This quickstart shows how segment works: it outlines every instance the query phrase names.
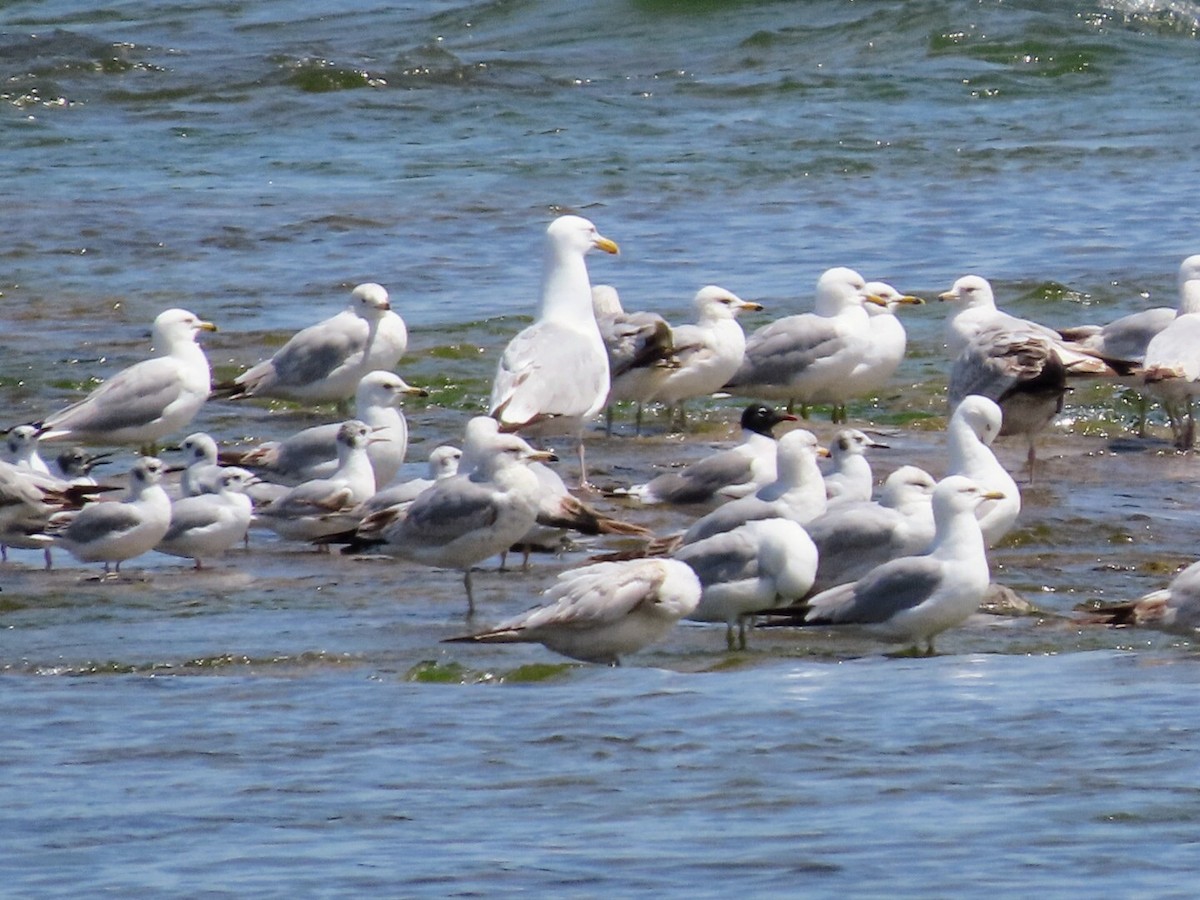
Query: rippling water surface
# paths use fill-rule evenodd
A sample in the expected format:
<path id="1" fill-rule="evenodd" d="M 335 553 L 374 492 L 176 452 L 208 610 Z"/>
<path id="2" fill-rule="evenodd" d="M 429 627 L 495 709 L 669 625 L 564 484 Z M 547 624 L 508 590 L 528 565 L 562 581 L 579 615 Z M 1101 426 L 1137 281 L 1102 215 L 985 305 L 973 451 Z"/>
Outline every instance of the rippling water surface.
<path id="1" fill-rule="evenodd" d="M 686 318 L 696 288 L 713 281 L 768 305 L 767 316 L 803 310 L 821 270 L 843 264 L 930 297 L 970 270 L 992 279 L 1002 305 L 1057 325 L 1097 322 L 1173 299 L 1177 263 L 1199 249 L 1194 209 L 1199 5 L 1189 2 L 690 2 L 337 4 L 81 2 L 7 3 L 0 12 L 0 108 L 5 236 L 0 242 L 0 423 L 34 420 L 144 353 L 149 320 L 166 305 L 185 305 L 222 325 L 206 344 L 220 374 L 233 374 L 298 328 L 340 308 L 356 282 L 383 282 L 414 333 L 400 372 L 432 394 L 409 408 L 417 461 L 481 407 L 499 348 L 534 307 L 541 231 L 558 210 L 581 211 L 622 244 L 621 258 L 592 261 L 593 280 L 616 283 L 628 305 Z M 5 786 L 0 789 L 3 882 L 21 896 L 141 892 L 155 895 L 552 894 L 993 896 L 997 893 L 1186 895 L 1197 819 L 1196 653 L 1183 639 L 1079 626 L 1070 616 L 1079 601 L 1137 596 L 1195 557 L 1194 464 L 1125 434 L 1133 410 L 1106 387 L 1074 391 L 1064 430 L 1048 440 L 1017 534 L 993 555 L 994 576 L 1040 611 L 1034 616 L 981 616 L 941 639 L 936 659 L 895 659 L 851 638 L 758 631 L 747 654 L 725 655 L 719 629 L 687 624 L 619 671 L 565 664 L 539 647 L 466 648 L 437 642 L 465 628 L 458 575 L 306 552 L 264 536 L 201 574 L 152 553 L 119 582 L 88 581 L 92 568 L 17 552 L 0 570 Z M 942 315 L 936 304 L 906 316 L 913 351 L 890 391 L 851 410 L 887 432 L 894 449 L 876 468 L 941 459 Z M 729 403 L 716 403 L 689 438 L 597 438 L 589 458 L 609 482 L 628 482 L 724 439 Z M 196 423 L 226 442 L 279 435 L 330 413 L 210 403 Z M 526 607 L 555 571 L 586 558 L 585 546 L 521 571 L 479 574 L 481 608 L 490 620 Z M 684 520 L 654 512 L 663 532 Z"/>

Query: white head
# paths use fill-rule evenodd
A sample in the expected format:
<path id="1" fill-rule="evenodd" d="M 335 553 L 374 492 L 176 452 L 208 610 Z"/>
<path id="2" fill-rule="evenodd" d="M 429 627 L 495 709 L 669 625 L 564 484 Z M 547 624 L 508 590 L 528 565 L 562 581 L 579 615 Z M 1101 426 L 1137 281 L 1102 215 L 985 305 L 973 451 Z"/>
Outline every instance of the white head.
<path id="1" fill-rule="evenodd" d="M 136 493 L 143 489 L 160 483 L 167 469 L 166 465 L 159 459 L 155 457 L 142 457 L 134 464 L 129 473 L 131 492 Z"/>
<path id="2" fill-rule="evenodd" d="M 695 295 L 693 302 L 697 317 L 701 321 L 735 319 L 742 311 L 757 311 L 763 309 L 762 305 L 754 302 L 745 301 L 726 289 L 713 285 L 707 285 Z"/>
<path id="3" fill-rule="evenodd" d="M 364 283 L 355 287 L 351 295 L 351 309 L 360 317 L 366 319 L 378 319 L 391 309 L 388 291 L 377 283 Z"/>
<path id="4" fill-rule="evenodd" d="M 852 455 L 863 455 L 867 449 L 873 448 L 887 449 L 888 445 L 875 441 L 864 433 L 856 429 L 843 429 L 837 433 L 830 447 L 830 452 L 835 462 Z"/>
<path id="5" fill-rule="evenodd" d="M 835 315 L 850 307 L 863 305 L 866 297 L 866 283 L 864 278 L 855 270 L 844 267 L 835 267 L 827 270 L 819 277 L 816 288 L 814 309 L 819 315 L 830 316 Z"/>
<path id="6" fill-rule="evenodd" d="M 582 256 L 594 248 L 612 254 L 620 253 L 616 243 L 600 235 L 595 225 L 587 219 L 573 215 L 565 215 L 557 218 L 548 226 L 546 234 L 548 243 L 555 253 L 570 252 L 577 253 Z"/>
<path id="7" fill-rule="evenodd" d="M 986 309 L 995 307 L 994 297 L 991 285 L 986 279 L 975 275 L 966 275 L 955 281 L 950 290 L 938 295 L 941 301 L 961 303 L 964 308 L 973 309 L 981 308 Z"/>
<path id="8" fill-rule="evenodd" d="M 476 416 L 469 420 L 464 430 L 464 438 L 460 466 L 462 471 L 469 473 L 478 466 L 486 453 L 492 438 L 499 433 L 499 424 L 497 420 L 488 416 Z"/>
<path id="9" fill-rule="evenodd" d="M 218 447 L 214 439 L 206 433 L 198 432 L 186 437 L 180 444 L 180 450 L 184 453 L 187 465 L 216 464 L 218 460 Z"/>
<path id="10" fill-rule="evenodd" d="M 5 443 L 6 448 L 9 458 L 14 462 L 29 458 L 36 451 L 39 440 L 38 429 L 34 426 L 26 424 L 16 426 L 9 431 Z"/>
<path id="11" fill-rule="evenodd" d="M 967 426 L 985 445 L 991 445 L 1000 432 L 1002 421 L 1002 410 L 993 400 L 980 395 L 968 395 L 959 404 L 952 415 L 951 426 L 957 421 Z"/>
<path id="12" fill-rule="evenodd" d="M 866 283 L 865 292 L 867 299 L 866 308 L 868 313 L 873 316 L 879 315 L 894 314 L 900 305 L 921 305 L 925 302 L 919 297 L 901 294 L 896 288 L 886 282 L 874 281 Z"/>
<path id="13" fill-rule="evenodd" d="M 624 312 L 617 289 L 613 285 L 604 284 L 592 285 L 592 297 L 593 311 L 597 318 L 611 318 L 623 314 Z"/>
<path id="14" fill-rule="evenodd" d="M 440 480 L 455 475 L 458 470 L 462 453 L 461 449 L 448 445 L 441 445 L 431 452 L 429 458 L 429 477 L 434 480 Z"/>
<path id="15" fill-rule="evenodd" d="M 928 472 L 915 466 L 906 465 L 898 468 L 887 477 L 880 492 L 880 505 L 894 509 L 901 509 L 910 504 L 920 502 L 928 503 L 936 486 L 936 482 Z"/>
<path id="16" fill-rule="evenodd" d="M 154 320 L 152 342 L 155 347 L 166 348 L 185 343 L 193 343 L 200 331 L 217 331 L 216 327 L 213 323 L 202 320 L 193 313 L 183 309 L 173 308 L 161 312 Z"/>
<path id="17" fill-rule="evenodd" d="M 349 420 L 340 424 L 335 438 L 337 446 L 339 462 L 352 453 L 365 450 L 370 442 L 371 428 L 359 420 Z"/>
<path id="18" fill-rule="evenodd" d="M 361 379 L 356 390 L 356 409 L 360 410 L 370 407 L 383 407 L 398 406 L 405 395 L 428 396 L 427 391 L 408 385 L 404 380 L 394 373 L 382 370 L 378 370 L 369 373 Z"/>
<path id="19" fill-rule="evenodd" d="M 776 450 L 778 478 L 791 484 L 799 483 L 806 475 L 812 475 L 819 480 L 820 475 L 816 465 L 816 457 L 824 452 L 813 433 L 803 428 L 791 430 L 778 439 Z"/>
<path id="20" fill-rule="evenodd" d="M 951 475 L 941 480 L 934 489 L 932 500 L 935 520 L 940 521 L 961 513 L 972 513 L 983 501 L 991 499 L 1002 499 L 1004 495 L 997 491 L 986 491 L 972 479 L 959 475 Z"/>
<path id="21" fill-rule="evenodd" d="M 1178 275 L 1178 285 L 1180 301 L 1179 306 L 1180 312 L 1187 313 L 1193 313 L 1200 312 L 1200 255 L 1191 255 L 1181 263 Z"/>
<path id="22" fill-rule="evenodd" d="M 229 491 L 233 493 L 243 493 L 252 485 L 258 483 L 259 479 L 252 473 L 245 469 L 237 467 L 224 467 L 217 479 L 218 491 Z"/>

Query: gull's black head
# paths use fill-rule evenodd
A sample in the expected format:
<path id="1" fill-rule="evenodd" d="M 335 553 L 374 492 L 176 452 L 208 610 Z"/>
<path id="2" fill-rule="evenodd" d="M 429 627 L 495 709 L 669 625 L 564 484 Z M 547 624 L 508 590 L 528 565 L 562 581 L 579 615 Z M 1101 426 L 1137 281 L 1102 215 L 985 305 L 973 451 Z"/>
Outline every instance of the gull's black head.
<path id="1" fill-rule="evenodd" d="M 797 421 L 795 416 L 781 412 L 763 404 L 754 404 L 745 409 L 741 417 L 741 428 L 767 436 L 772 436 L 773 427 L 783 421 Z"/>

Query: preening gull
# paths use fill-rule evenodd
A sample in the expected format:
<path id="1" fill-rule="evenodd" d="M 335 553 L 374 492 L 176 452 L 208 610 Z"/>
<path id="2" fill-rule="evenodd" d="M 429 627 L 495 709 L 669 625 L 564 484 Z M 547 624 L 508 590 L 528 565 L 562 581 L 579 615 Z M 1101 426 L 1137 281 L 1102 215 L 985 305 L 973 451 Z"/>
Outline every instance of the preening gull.
<path id="1" fill-rule="evenodd" d="M 357 521 L 352 512 L 375 493 L 375 480 L 367 450 L 371 435 L 370 429 L 361 421 L 350 420 L 339 425 L 336 438 L 338 461 L 335 471 L 328 476 L 302 482 L 257 511 L 256 521 L 288 539 L 312 541 L 343 530 Z"/>
<path id="2" fill-rule="evenodd" d="M 728 649 L 745 649 L 747 620 L 759 611 L 798 601 L 811 589 L 818 562 L 818 551 L 801 525 L 788 519 L 775 518 L 747 522 L 730 531 L 718 533 L 680 548 L 673 558 L 693 567 L 704 591 L 699 606 L 689 617 L 700 621 L 724 621 L 727 626 L 726 637 Z"/>
<path id="3" fill-rule="evenodd" d="M 547 451 L 538 451 L 516 435 L 496 434 L 485 440 L 470 471 L 441 480 L 419 495 L 401 515 L 381 530 L 379 539 L 382 551 L 435 567 L 462 569 L 470 613 L 475 612 L 471 567 L 508 549 L 529 531 L 538 517 L 539 480 L 527 465 L 530 461 L 552 461 L 556 458 Z"/>
<path id="4" fill-rule="evenodd" d="M 169 527 L 155 548 L 160 552 L 193 560 L 196 571 L 202 568 L 201 558 L 219 555 L 243 540 L 252 519 L 252 502 L 245 490 L 256 478 L 247 470 L 234 467 L 224 467 L 215 476 L 212 490 L 178 499 L 172 504 Z"/>
<path id="5" fill-rule="evenodd" d="M 129 474 L 129 487 L 124 501 L 92 502 L 76 512 L 61 513 L 50 520 L 47 531 L 54 539 L 55 544 L 62 546 L 81 562 L 103 562 L 107 574 L 111 563 L 115 565 L 115 571 L 119 573 L 121 563 L 152 550 L 167 532 L 171 516 L 171 501 L 160 483 L 167 466 L 156 457 L 142 457 L 132 467 Z"/>
<path id="6" fill-rule="evenodd" d="M 795 421 L 795 416 L 782 413 L 761 404 L 753 404 L 744 410 L 740 419 L 743 441 L 735 447 L 717 452 L 676 472 L 669 472 L 627 490 L 613 492 L 618 495 L 635 497 L 645 504 L 663 503 L 710 503 L 748 495 L 777 478 L 775 439 L 772 434 L 773 427 L 783 421 Z"/>
<path id="7" fill-rule="evenodd" d="M 223 467 L 219 464 L 219 449 L 217 443 L 208 433 L 196 432 L 186 437 L 180 444 L 179 449 L 184 455 L 185 467 L 180 476 L 180 493 L 184 498 L 220 490 L 218 482 Z"/>
<path id="8" fill-rule="evenodd" d="M 403 464 L 408 444 L 408 424 L 400 406 L 405 396 L 428 396 L 424 389 L 411 386 L 393 372 L 378 370 L 364 375 L 356 388 L 354 417 L 371 428 L 371 441 L 367 449 L 378 488 L 390 483 Z M 337 466 L 337 434 L 341 423 L 330 423 L 304 429 L 280 441 L 269 441 L 247 451 L 225 451 L 223 461 L 253 470 L 265 479 L 282 484 L 295 485 L 303 481 L 329 476 Z"/>
<path id="9" fill-rule="evenodd" d="M 866 283 L 860 274 L 848 268 L 838 267 L 825 271 L 818 281 L 813 312 L 781 318 L 755 331 L 748 339 L 742 364 L 725 388 L 736 394 L 789 402 L 789 410 L 798 402 L 803 416 L 812 404 L 827 403 L 835 406 L 834 421 L 844 419 L 844 403 L 853 397 L 846 389 L 853 386 L 850 376 L 870 355 L 870 323 L 864 304 L 868 302 L 883 305 L 887 302 L 868 293 Z"/>
<path id="10" fill-rule="evenodd" d="M 46 418 L 39 426 L 41 440 L 71 440 L 86 444 L 151 445 L 162 438 L 187 426 L 207 399 L 211 385 L 209 362 L 195 339 L 200 331 L 216 331 L 216 326 L 183 309 L 169 309 L 157 315 L 153 328 L 153 345 L 160 355 L 132 365 L 107 380 L 82 400 Z"/>
<path id="11" fill-rule="evenodd" d="M 1014 479 L 995 456 L 990 446 L 1001 430 L 1002 414 L 996 403 L 982 396 L 970 395 L 960 401 L 947 426 L 948 474 L 966 476 L 986 490 L 1002 494 L 1002 498 L 985 501 L 977 507 L 976 512 L 987 546 L 993 546 L 1013 528 L 1021 508 L 1021 496 Z"/>
<path id="12" fill-rule="evenodd" d="M 810 598 L 794 611 L 779 611 L 785 623 L 801 625 L 855 626 L 874 637 L 892 643 L 906 643 L 932 656 L 934 636 L 963 622 L 976 611 L 988 587 L 990 575 L 982 534 L 973 510 L 985 499 L 1000 499 L 963 476 L 947 476 L 935 488 L 932 501 L 936 532 L 928 554 L 896 558 L 871 570 L 858 581 L 830 588 Z"/>
<path id="13" fill-rule="evenodd" d="M 610 387 L 609 361 L 592 306 L 592 292 L 584 257 L 592 248 L 615 254 L 619 252 L 617 244 L 599 234 L 592 222 L 577 216 L 560 216 L 547 228 L 538 319 L 511 340 L 500 359 L 492 387 L 489 410 L 505 432 L 521 432 L 528 435 L 565 434 L 574 436 L 578 443 L 581 486 L 587 484 L 583 431 L 589 420 L 603 409 Z"/>
<path id="14" fill-rule="evenodd" d="M 1188 450 L 1194 445 L 1195 429 L 1192 405 L 1194 396 L 1200 392 L 1200 254 L 1184 259 L 1179 272 L 1179 308 L 1174 319 L 1148 343 L 1145 354 L 1143 379 L 1146 385 L 1164 400 L 1177 447 Z"/>
<path id="15" fill-rule="evenodd" d="M 907 465 L 895 469 L 885 480 L 878 501 L 847 502 L 836 505 L 805 526 L 818 551 L 819 564 L 812 590 L 817 592 L 858 579 L 877 566 L 892 559 L 918 554 L 927 550 L 934 536 L 934 524 L 931 500 L 936 484 L 932 476 L 918 467 Z"/>
<path id="16" fill-rule="evenodd" d="M 707 396 L 721 389 L 740 367 L 745 353 L 746 337 L 736 317 L 743 311 L 757 311 L 763 308 L 761 304 L 743 300 L 724 288 L 710 284 L 700 289 L 693 301 L 697 322 L 672 328 L 674 367 L 657 369 L 658 383 L 653 392 L 652 399 L 663 402 L 676 410 L 679 428 L 687 427 L 683 403 L 690 399 Z"/>
<path id="17" fill-rule="evenodd" d="M 871 448 L 887 449 L 888 445 L 874 440 L 858 429 L 843 429 L 836 434 L 828 449 L 832 464 L 831 470 L 824 476 L 825 489 L 830 502 L 865 501 L 871 499 L 874 487 L 872 470 L 864 453 Z"/>
<path id="18" fill-rule="evenodd" d="M 334 316 L 299 331 L 269 359 L 258 363 L 232 381 L 217 385 L 213 396 L 236 400 L 253 397 L 279 398 L 309 403 L 344 402 L 353 396 L 363 376 L 375 370 L 393 370 L 407 348 L 407 330 L 403 319 L 392 310 L 387 291 L 378 283 L 363 283 L 354 288 L 348 308 Z"/>
<path id="19" fill-rule="evenodd" d="M 660 314 L 645 311 L 627 312 L 623 309 L 616 287 L 602 284 L 592 286 L 593 308 L 599 329 L 607 351 L 610 370 L 610 392 L 606 402 L 606 431 L 612 433 L 612 403 L 629 400 L 637 403 L 636 434 L 641 434 L 643 404 L 651 400 L 664 370 L 679 366 L 673 355 L 672 328 Z"/>
<path id="20" fill-rule="evenodd" d="M 619 666 L 621 658 L 659 640 L 684 616 L 695 610 L 702 590 L 694 572 L 684 563 L 662 559 L 648 559 L 594 564 L 560 574 L 555 584 L 543 594 L 545 604 L 482 632 L 446 639 L 450 642 L 489 643 L 537 642 L 562 655 L 588 662 Z"/>

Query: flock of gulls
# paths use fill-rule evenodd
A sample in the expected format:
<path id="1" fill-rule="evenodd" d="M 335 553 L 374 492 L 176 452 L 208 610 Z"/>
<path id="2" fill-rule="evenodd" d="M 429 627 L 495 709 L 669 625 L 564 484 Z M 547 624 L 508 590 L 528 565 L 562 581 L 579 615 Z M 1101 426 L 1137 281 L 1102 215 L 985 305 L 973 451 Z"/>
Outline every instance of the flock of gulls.
<path id="1" fill-rule="evenodd" d="M 537 609 L 448 641 L 537 642 L 572 659 L 611 664 L 659 639 L 682 618 L 725 624 L 728 648 L 746 647 L 748 625 L 852 627 L 885 642 L 932 654 L 936 635 L 965 621 L 978 607 L 990 583 L 988 549 L 1013 528 L 1022 507 L 1018 484 L 990 449 L 997 435 L 1020 434 L 1028 441 L 1028 478 L 1035 477 L 1035 436 L 1057 416 L 1072 378 L 1118 378 L 1163 404 L 1180 448 L 1193 446 L 1192 396 L 1200 391 L 1200 255 L 1187 258 L 1179 270 L 1179 308 L 1151 308 L 1108 324 L 1059 331 L 1000 311 L 986 279 L 966 275 L 939 297 L 953 309 L 946 322 L 950 405 L 942 480 L 904 464 L 876 486 L 868 458 L 877 442 L 846 424 L 846 403 L 881 390 L 904 359 L 906 336 L 896 311 L 924 301 L 840 267 L 820 276 L 811 312 L 779 318 L 747 336 L 737 317 L 762 307 L 713 284 L 695 294 L 695 323 L 673 326 L 653 312 L 626 312 L 612 286 L 591 284 L 585 258 L 593 250 L 616 254 L 619 248 L 584 218 L 565 214 L 547 227 L 538 317 L 509 342 L 497 364 L 487 415 L 469 419 L 460 438 L 433 450 L 425 478 L 402 477 L 409 433 L 401 405 L 405 396 L 424 393 L 393 373 L 408 346 L 407 329 L 380 284 L 359 284 L 344 311 L 297 333 L 277 352 L 231 381 L 214 385 L 199 335 L 216 327 L 182 308 L 165 310 L 153 322 L 153 356 L 112 376 L 78 403 L 7 431 L 0 471 L 0 546 L 43 550 L 48 569 L 56 548 L 109 569 L 153 550 L 194 561 L 195 566 L 249 540 L 251 528 L 269 529 L 288 541 L 462 571 L 469 613 L 476 612 L 471 570 L 491 557 L 542 546 L 565 530 L 620 537 L 620 546 L 556 577 Z M 619 400 L 643 405 L 666 404 L 672 426 L 686 427 L 686 406 L 716 393 L 745 397 L 741 442 L 642 482 L 602 491 L 623 509 L 670 504 L 695 513 L 687 530 L 666 536 L 596 509 L 584 453 L 585 434 Z M 184 434 L 204 403 L 259 398 L 354 407 L 354 418 L 306 429 L 278 442 L 221 448 L 207 433 Z M 1162 590 L 1105 612 L 1109 621 L 1191 630 L 1200 619 L 1199 562 Z M 578 483 L 568 490 L 540 438 L 573 437 L 578 453 Z M 139 448 L 123 495 L 92 473 L 121 446 Z M 825 448 L 801 421 L 815 405 L 829 406 L 840 429 Z M 180 441 L 169 464 L 155 455 L 166 439 Z"/>

